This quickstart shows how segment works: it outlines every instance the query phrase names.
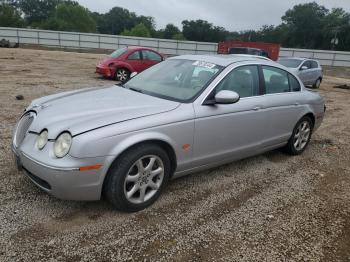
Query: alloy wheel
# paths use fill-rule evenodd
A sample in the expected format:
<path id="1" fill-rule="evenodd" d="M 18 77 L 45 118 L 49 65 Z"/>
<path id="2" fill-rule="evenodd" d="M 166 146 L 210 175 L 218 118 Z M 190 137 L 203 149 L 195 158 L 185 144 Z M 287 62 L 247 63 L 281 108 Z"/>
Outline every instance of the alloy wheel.
<path id="1" fill-rule="evenodd" d="M 140 204 L 145 202 L 152 198 L 156 194 L 160 188 L 162 184 L 164 177 L 164 165 L 162 160 L 158 156 L 152 155 L 147 155 L 149 156 L 144 156 L 139 159 L 132 165 L 127 174 L 125 178 L 124 185 L 124 192 L 126 199 L 130 202 L 134 204 Z"/>
<path id="2" fill-rule="evenodd" d="M 309 122 L 307 121 L 302 121 L 299 125 L 295 133 L 293 143 L 296 150 L 300 151 L 304 149 L 307 144 L 310 137 L 311 131 L 311 127 Z"/>
<path id="3" fill-rule="evenodd" d="M 128 78 L 128 72 L 124 69 L 118 69 L 117 74 L 116 72 L 116 77 L 118 81 L 125 82 Z"/>

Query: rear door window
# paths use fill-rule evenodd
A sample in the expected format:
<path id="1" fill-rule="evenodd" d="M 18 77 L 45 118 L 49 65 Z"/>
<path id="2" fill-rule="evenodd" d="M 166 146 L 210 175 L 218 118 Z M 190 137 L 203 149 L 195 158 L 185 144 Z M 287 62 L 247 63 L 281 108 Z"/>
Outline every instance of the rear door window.
<path id="1" fill-rule="evenodd" d="M 289 73 L 283 70 L 274 67 L 266 66 L 262 66 L 263 76 L 265 84 L 265 90 L 266 94 L 272 94 L 279 93 L 290 92 L 289 79 L 288 75 Z"/>
<path id="2" fill-rule="evenodd" d="M 135 52 L 129 55 L 128 58 L 130 60 L 141 60 L 140 53 L 139 51 L 135 51 Z"/>
<path id="3" fill-rule="evenodd" d="M 142 50 L 143 59 L 145 60 L 160 61 L 158 62 L 162 61 L 162 57 L 154 52 L 147 50 Z"/>
<path id="4" fill-rule="evenodd" d="M 292 75 L 290 74 L 288 74 L 289 80 L 290 89 L 292 92 L 296 92 L 301 91 L 301 87 L 298 80 Z"/>

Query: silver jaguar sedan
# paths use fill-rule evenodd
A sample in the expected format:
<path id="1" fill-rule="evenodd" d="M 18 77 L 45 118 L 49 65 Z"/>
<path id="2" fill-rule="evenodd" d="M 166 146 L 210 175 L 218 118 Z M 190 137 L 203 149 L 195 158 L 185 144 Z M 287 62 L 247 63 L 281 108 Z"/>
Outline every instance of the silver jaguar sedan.
<path id="1" fill-rule="evenodd" d="M 312 134 L 320 125 L 325 113 L 324 99 L 316 92 L 307 90 L 296 76 L 286 68 L 274 62 L 254 57 L 240 56 L 219 56 L 187 55 L 168 59 L 134 77 L 123 86 L 90 88 L 48 96 L 34 100 L 24 112 L 15 129 L 12 147 L 17 165 L 33 183 L 45 191 L 61 199 L 78 200 L 99 200 L 103 195 L 118 209 L 126 211 L 138 211 L 152 204 L 170 179 L 282 147 L 292 155 L 299 155 L 306 149 Z"/>

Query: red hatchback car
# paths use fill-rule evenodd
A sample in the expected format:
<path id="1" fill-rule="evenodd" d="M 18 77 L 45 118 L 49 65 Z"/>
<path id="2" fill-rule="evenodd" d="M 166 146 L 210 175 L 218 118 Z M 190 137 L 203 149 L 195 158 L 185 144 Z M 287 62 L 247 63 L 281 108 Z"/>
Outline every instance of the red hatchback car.
<path id="1" fill-rule="evenodd" d="M 108 57 L 102 61 L 97 64 L 96 69 L 96 73 L 103 75 L 104 77 L 117 79 L 117 81 L 126 82 L 130 78 L 130 74 L 134 72 L 138 73 L 164 60 L 164 57 L 160 54 L 152 49 L 140 47 L 125 47 L 116 50 Z"/>

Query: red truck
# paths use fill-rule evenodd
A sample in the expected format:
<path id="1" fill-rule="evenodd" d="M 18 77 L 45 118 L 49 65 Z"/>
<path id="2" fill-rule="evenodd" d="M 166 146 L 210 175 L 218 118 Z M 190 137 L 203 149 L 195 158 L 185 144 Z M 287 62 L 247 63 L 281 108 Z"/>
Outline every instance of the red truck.
<path id="1" fill-rule="evenodd" d="M 280 44 L 269 43 L 257 42 L 251 42 L 231 41 L 223 41 L 225 42 L 220 42 L 218 45 L 218 54 L 244 54 L 257 55 L 267 57 L 275 61 L 278 60 L 279 56 L 280 48 Z"/>

